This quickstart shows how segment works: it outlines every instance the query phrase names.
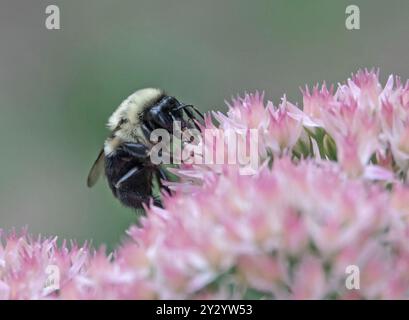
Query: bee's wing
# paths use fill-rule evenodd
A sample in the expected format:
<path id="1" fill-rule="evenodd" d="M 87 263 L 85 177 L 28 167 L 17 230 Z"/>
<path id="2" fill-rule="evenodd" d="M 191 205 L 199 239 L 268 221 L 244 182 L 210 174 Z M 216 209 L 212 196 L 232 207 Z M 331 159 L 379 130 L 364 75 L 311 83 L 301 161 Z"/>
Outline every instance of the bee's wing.
<path id="1" fill-rule="evenodd" d="M 105 156 L 104 154 L 104 150 L 102 149 L 99 154 L 97 159 L 95 161 L 88 175 L 87 182 L 87 186 L 90 187 L 94 186 L 104 169 L 104 160 Z"/>

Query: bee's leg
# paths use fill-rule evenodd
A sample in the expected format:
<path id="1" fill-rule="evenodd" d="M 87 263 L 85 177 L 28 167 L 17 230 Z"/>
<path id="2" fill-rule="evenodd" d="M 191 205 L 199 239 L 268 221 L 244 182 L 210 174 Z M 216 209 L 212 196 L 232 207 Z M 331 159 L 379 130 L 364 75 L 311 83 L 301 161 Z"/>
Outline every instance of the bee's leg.
<path id="1" fill-rule="evenodd" d="M 155 206 L 163 209 L 164 207 L 162 202 L 160 198 L 158 197 L 154 197 L 152 198 L 153 200 L 153 205 Z"/>
<path id="2" fill-rule="evenodd" d="M 142 123 L 142 126 L 141 124 L 142 131 L 145 137 L 148 141 L 150 141 L 150 137 L 153 130 L 147 123 Z"/>
<path id="3" fill-rule="evenodd" d="M 168 195 L 171 195 L 171 191 L 167 186 L 163 184 L 162 180 L 166 181 L 170 181 L 169 180 L 164 170 L 160 168 L 158 168 L 156 176 L 159 184 L 159 186 L 161 190 L 165 190 Z"/>
<path id="4" fill-rule="evenodd" d="M 118 152 L 121 152 L 126 153 L 142 161 L 145 161 L 149 156 L 148 148 L 144 145 L 139 143 L 135 143 L 127 142 L 128 143 L 124 143 L 118 148 Z"/>
<path id="5" fill-rule="evenodd" d="M 115 188 L 119 189 L 120 188 L 122 183 L 126 181 L 132 177 L 141 173 L 144 169 L 143 167 L 137 168 L 139 167 L 135 167 L 130 170 L 116 182 L 115 187 Z"/>
<path id="6" fill-rule="evenodd" d="M 186 106 L 192 108 L 204 121 L 204 116 L 196 107 L 192 105 L 190 105 Z"/>
<path id="7" fill-rule="evenodd" d="M 194 112 L 192 112 L 187 108 L 183 108 L 183 109 L 186 113 L 188 117 L 193 123 L 197 130 L 201 131 L 201 129 L 199 125 L 194 121 L 197 120 L 193 113 Z"/>

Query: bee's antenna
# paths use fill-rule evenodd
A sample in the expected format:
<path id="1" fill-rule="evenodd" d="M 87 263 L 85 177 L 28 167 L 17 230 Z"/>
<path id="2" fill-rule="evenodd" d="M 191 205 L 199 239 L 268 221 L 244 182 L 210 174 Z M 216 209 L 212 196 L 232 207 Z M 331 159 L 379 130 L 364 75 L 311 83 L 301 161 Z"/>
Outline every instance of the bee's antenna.
<path id="1" fill-rule="evenodd" d="M 182 109 L 188 108 L 192 108 L 203 120 L 204 118 L 204 117 L 202 113 L 193 105 L 189 105 L 191 104 L 187 105 L 183 105 L 177 108 L 177 110 Z"/>
<path id="2" fill-rule="evenodd" d="M 175 108 L 176 111 L 182 109 L 183 109 L 187 107 L 194 107 L 191 105 L 180 105 L 179 107 Z"/>

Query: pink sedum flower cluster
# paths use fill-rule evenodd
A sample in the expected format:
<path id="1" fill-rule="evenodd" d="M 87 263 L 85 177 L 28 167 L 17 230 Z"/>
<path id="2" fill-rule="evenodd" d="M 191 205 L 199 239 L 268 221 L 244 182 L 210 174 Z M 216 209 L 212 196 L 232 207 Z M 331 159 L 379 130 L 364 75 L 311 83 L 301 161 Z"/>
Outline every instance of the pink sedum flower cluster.
<path id="1" fill-rule="evenodd" d="M 384 87 L 380 84 L 378 72 L 360 71 L 336 89 L 323 85 L 303 90 L 303 107 L 299 108 L 284 97 L 278 106 L 265 102 L 262 93 L 248 94 L 233 100 L 226 115 L 219 112 L 212 113 L 219 126 L 213 123 L 210 115 L 206 116 L 205 128 L 221 129 L 218 134 L 222 136 L 229 130 L 238 131 L 245 142 L 249 139 L 250 129 L 256 129 L 258 139 L 259 167 L 253 175 L 242 175 L 242 164 L 184 164 L 173 170 L 181 179 L 169 186 L 176 191 L 172 196 L 163 196 L 164 209 L 151 206 L 138 226 L 129 227 L 128 238 L 112 254 L 75 244 L 58 246 L 56 239 L 33 238 L 25 233 L 2 234 L 0 246 L 0 299 L 259 299 L 409 299 L 409 188 L 406 183 L 409 160 L 409 82 L 403 85 L 399 79 L 391 76 Z M 351 269 L 360 271 L 351 288 L 348 284 Z M 202 140 L 204 148 L 214 148 L 207 139 Z"/>
<path id="2" fill-rule="evenodd" d="M 340 85 L 334 94 L 332 87 L 328 90 L 324 84 L 319 90 L 318 85 L 313 88 L 312 93 L 307 89 L 303 92 L 304 112 L 297 111 L 297 115 L 302 118 L 306 126 L 322 128 L 335 140 L 339 164 L 346 173 L 352 177 L 365 177 L 384 180 L 392 179 L 386 171 L 374 170 L 378 165 L 406 178 L 409 161 L 407 145 L 409 141 L 405 135 L 409 118 L 409 80 L 404 86 L 398 77 L 389 76 L 387 83 L 384 87 L 380 84 L 378 72 L 361 70 L 345 83 Z"/>

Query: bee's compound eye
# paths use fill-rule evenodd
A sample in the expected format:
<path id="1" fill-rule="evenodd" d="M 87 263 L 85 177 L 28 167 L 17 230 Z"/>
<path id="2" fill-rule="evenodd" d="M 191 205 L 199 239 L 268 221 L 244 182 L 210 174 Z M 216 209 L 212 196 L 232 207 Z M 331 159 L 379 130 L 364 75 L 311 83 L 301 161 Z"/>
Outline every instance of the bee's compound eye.
<path id="1" fill-rule="evenodd" d="M 150 122 L 152 128 L 163 128 L 168 130 L 168 129 L 172 127 L 172 118 L 169 114 L 169 112 L 164 111 L 164 107 L 163 105 L 161 106 L 156 106 L 150 109 L 147 115 L 148 122 Z"/>

